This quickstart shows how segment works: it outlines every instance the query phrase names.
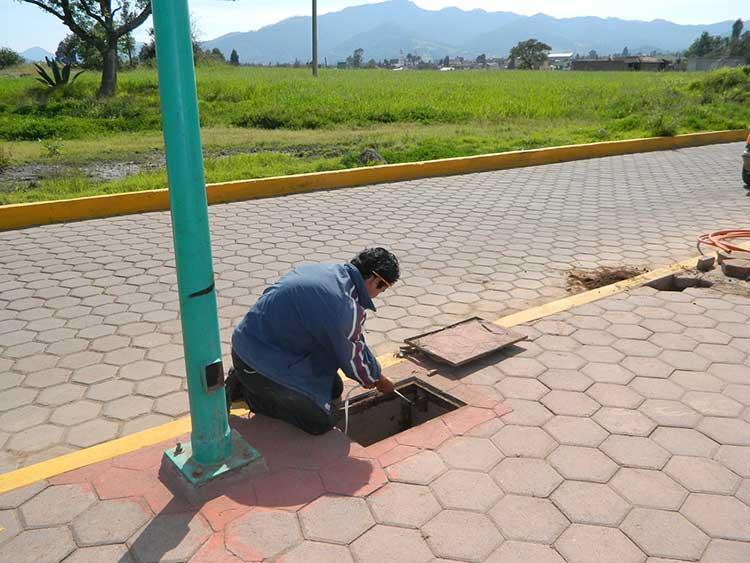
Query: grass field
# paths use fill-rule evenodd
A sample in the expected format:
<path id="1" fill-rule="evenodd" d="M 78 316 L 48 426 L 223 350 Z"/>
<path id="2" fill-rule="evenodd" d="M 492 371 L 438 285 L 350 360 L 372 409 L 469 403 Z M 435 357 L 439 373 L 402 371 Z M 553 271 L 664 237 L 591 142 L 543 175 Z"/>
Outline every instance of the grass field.
<path id="1" fill-rule="evenodd" d="M 389 162 L 401 162 L 595 141 L 745 127 L 750 123 L 750 69 L 720 72 L 709 75 L 673 73 L 486 72 L 393 72 L 382 70 L 342 71 L 324 70 L 316 80 L 304 69 L 271 69 L 222 66 L 198 67 L 198 88 L 207 180 L 211 182 L 358 166 L 358 156 L 364 148 L 373 147 Z M 157 79 L 153 68 L 120 73 L 117 97 L 102 101 L 95 97 L 99 75 L 89 71 L 67 90 L 50 93 L 34 81 L 31 69 L 0 72 L 0 204 L 164 187 L 167 179 L 159 161 L 162 152 Z M 119 162 L 151 164 L 138 172 L 113 181 L 90 173 L 92 163 L 99 168 Z"/>

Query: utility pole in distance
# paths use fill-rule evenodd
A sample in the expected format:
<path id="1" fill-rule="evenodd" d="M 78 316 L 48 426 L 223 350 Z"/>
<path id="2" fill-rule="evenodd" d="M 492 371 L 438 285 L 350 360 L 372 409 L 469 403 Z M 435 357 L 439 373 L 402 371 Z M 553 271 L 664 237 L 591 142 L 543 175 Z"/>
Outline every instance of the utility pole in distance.
<path id="1" fill-rule="evenodd" d="M 318 61 L 317 18 L 317 0 L 312 0 L 312 70 L 313 76 L 318 76 Z"/>

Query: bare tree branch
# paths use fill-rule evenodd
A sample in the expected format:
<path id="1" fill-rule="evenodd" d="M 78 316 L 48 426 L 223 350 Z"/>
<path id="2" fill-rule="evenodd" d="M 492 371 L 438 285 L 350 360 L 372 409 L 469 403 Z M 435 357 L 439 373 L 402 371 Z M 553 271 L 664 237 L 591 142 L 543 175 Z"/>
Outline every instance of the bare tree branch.
<path id="1" fill-rule="evenodd" d="M 104 19 L 100 15 L 93 11 L 87 0 L 78 0 L 84 12 L 90 17 L 95 20 L 103 26 L 106 27 L 106 23 Z"/>
<path id="2" fill-rule="evenodd" d="M 56 11 L 50 6 L 42 1 L 38 0 L 18 0 L 18 1 L 35 5 L 46 11 L 64 22 L 66 17 L 62 14 Z"/>
<path id="3" fill-rule="evenodd" d="M 144 23 L 146 19 L 150 16 L 152 11 L 150 2 L 148 2 L 141 13 L 135 18 L 131 20 L 115 30 L 116 35 L 119 37 L 128 33 L 135 29 Z"/>

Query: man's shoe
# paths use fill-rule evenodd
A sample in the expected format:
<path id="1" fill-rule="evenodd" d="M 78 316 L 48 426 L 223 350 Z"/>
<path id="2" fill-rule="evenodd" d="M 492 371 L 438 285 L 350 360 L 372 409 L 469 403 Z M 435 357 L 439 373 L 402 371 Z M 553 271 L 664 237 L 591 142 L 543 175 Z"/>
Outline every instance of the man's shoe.
<path id="1" fill-rule="evenodd" d="M 227 405 L 227 411 L 229 414 L 233 401 L 243 400 L 242 389 L 242 385 L 239 379 L 237 372 L 233 366 L 228 370 L 228 375 L 225 381 L 225 389 Z"/>

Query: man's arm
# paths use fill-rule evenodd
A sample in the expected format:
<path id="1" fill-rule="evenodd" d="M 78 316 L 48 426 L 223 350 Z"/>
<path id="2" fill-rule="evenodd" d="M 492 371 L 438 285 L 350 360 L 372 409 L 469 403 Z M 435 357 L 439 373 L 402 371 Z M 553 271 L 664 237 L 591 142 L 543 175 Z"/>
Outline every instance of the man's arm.
<path id="1" fill-rule="evenodd" d="M 334 324 L 329 333 L 332 345 L 340 367 L 348 377 L 357 381 L 364 387 L 369 388 L 376 386 L 381 378 L 381 368 L 377 360 L 365 342 L 363 331 L 363 326 L 365 318 L 364 310 L 355 303 L 351 298 L 337 319 L 333 319 Z"/>

